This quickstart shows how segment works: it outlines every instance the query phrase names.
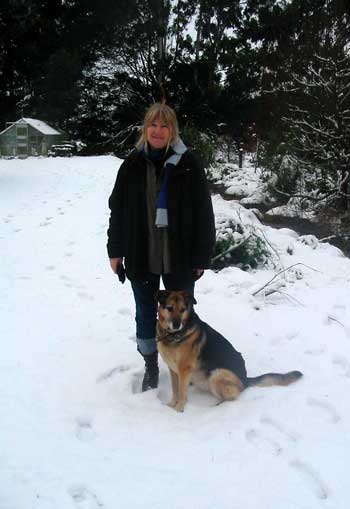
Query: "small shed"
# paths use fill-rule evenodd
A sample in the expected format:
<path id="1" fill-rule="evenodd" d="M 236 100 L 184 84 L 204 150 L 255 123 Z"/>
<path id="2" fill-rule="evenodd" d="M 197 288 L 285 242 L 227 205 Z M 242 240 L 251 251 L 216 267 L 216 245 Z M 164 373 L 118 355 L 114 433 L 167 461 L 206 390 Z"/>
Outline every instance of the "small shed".
<path id="1" fill-rule="evenodd" d="M 46 123 L 40 120 L 29 118 L 22 118 L 15 122 L 7 123 L 7 127 L 0 133 L 0 155 L 3 157 L 17 157 L 24 158 L 30 156 L 47 156 L 50 146 L 63 142 L 64 134 L 53 128 Z"/>

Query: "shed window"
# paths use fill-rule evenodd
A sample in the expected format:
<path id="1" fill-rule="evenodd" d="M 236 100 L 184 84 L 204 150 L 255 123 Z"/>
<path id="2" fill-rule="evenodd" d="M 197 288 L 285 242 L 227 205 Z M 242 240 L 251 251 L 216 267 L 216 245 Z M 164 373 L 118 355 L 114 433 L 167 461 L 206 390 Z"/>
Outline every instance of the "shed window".
<path id="1" fill-rule="evenodd" d="M 26 136 L 27 134 L 27 128 L 25 127 L 17 127 L 17 136 Z"/>

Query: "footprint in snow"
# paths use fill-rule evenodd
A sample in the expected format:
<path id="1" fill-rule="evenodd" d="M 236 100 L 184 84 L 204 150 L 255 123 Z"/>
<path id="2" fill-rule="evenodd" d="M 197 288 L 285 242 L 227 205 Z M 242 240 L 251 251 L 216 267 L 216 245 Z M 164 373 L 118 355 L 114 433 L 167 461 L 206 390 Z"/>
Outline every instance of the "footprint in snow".
<path id="1" fill-rule="evenodd" d="M 276 441 L 268 437 L 263 435 L 262 431 L 252 428 L 245 432 L 245 436 L 247 441 L 259 449 L 266 449 L 271 452 L 276 456 L 280 455 L 282 451 L 281 445 Z"/>
<path id="2" fill-rule="evenodd" d="M 337 356 L 333 358 L 332 363 L 335 365 L 340 367 L 342 371 L 342 375 L 345 377 L 350 377 L 350 367 L 348 362 L 346 358 L 342 356 Z"/>
<path id="3" fill-rule="evenodd" d="M 299 331 L 291 331 L 286 334 L 286 339 L 290 341 L 291 341 L 298 337 L 299 335 Z"/>
<path id="4" fill-rule="evenodd" d="M 309 355 L 313 355 L 317 356 L 321 355 L 325 352 L 325 348 L 323 347 L 319 347 L 321 348 L 309 349 L 304 351 L 305 354 Z"/>
<path id="5" fill-rule="evenodd" d="M 97 383 L 106 382 L 104 381 L 108 380 L 118 373 L 123 373 L 129 370 L 130 369 L 130 365 L 124 364 L 122 364 L 106 371 L 98 376 L 96 380 Z"/>
<path id="6" fill-rule="evenodd" d="M 83 299 L 93 301 L 94 299 L 94 297 L 85 292 L 79 292 L 78 291 L 77 296 Z"/>
<path id="7" fill-rule="evenodd" d="M 275 455 L 279 455 L 288 444 L 295 444 L 298 440 L 298 436 L 295 432 L 288 430 L 285 426 L 268 416 L 261 416 L 260 421 L 263 427 L 261 429 L 253 428 L 249 429 L 246 433 L 246 438 L 248 442 L 260 449 L 266 449 Z M 273 435 L 269 434 L 268 427 L 272 430 Z"/>
<path id="8" fill-rule="evenodd" d="M 60 278 L 64 283 L 64 286 L 68 288 L 72 288 L 73 286 L 73 280 L 67 276 L 63 275 L 61 275 Z"/>
<path id="9" fill-rule="evenodd" d="M 96 433 L 93 429 L 92 423 L 90 419 L 85 417 L 81 417 L 77 419 L 76 433 L 75 431 L 75 433 L 76 437 L 82 442 L 91 442 L 96 437 Z"/>
<path id="10" fill-rule="evenodd" d="M 296 443 L 299 439 L 298 434 L 294 432 L 289 430 L 283 425 L 268 416 L 262 416 L 260 420 L 261 423 L 265 426 L 270 427 L 277 431 L 286 439 L 290 442 L 292 442 Z"/>
<path id="11" fill-rule="evenodd" d="M 314 397 L 310 397 L 306 400 L 308 405 L 322 409 L 328 416 L 330 418 L 331 422 L 335 423 L 340 422 L 341 418 L 334 406 L 328 402 L 320 399 L 312 398 Z"/>
<path id="12" fill-rule="evenodd" d="M 310 465 L 304 462 L 298 460 L 294 460 L 288 464 L 293 468 L 296 469 L 301 476 L 303 480 L 307 482 L 308 485 L 318 499 L 323 500 L 328 499 L 329 495 L 329 489 L 321 478 L 320 474 Z"/>
<path id="13" fill-rule="evenodd" d="M 95 493 L 88 489 L 85 485 L 81 484 L 76 484 L 78 485 L 73 485 L 68 488 L 68 493 L 71 497 L 75 503 L 78 509 L 100 509 L 104 507 L 104 505 L 99 499 Z"/>

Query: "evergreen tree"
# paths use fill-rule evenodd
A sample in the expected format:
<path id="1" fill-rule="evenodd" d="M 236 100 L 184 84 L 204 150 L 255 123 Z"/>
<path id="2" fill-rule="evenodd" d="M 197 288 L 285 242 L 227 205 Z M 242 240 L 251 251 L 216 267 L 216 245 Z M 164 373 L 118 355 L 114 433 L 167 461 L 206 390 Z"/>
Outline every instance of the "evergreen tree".
<path id="1" fill-rule="evenodd" d="M 128 15 L 131 11 L 127 0 L 102 0 L 98 4 L 93 0 L 71 0 L 64 2 L 60 0 L 4 0 L 0 6 L 0 78 L 0 121 L 12 120 L 23 113 L 27 115 L 37 115 L 46 120 L 61 123 L 71 114 L 78 100 L 77 84 L 82 75 L 83 69 L 92 64 L 101 50 L 112 43 L 116 29 L 129 21 Z"/>
<path id="2" fill-rule="evenodd" d="M 2 124 L 8 120 L 14 120 L 15 117 L 30 112 L 24 108 L 29 105 L 36 94 L 34 83 L 35 78 L 42 72 L 42 65 L 59 43 L 61 26 L 59 21 L 62 14 L 62 2 L 57 0 L 37 2 L 33 0 L 24 1 L 18 0 L 3 0 L 0 5 L 0 120 Z"/>
<path id="3" fill-rule="evenodd" d="M 349 208 L 350 156 L 350 29 L 350 19 L 344 12 L 339 12 L 335 3 L 333 3 L 335 19 L 333 23 L 323 27 L 321 40 L 317 51 L 309 63 L 299 72 L 293 74 L 291 98 L 293 99 L 289 106 L 289 115 L 284 119 L 285 127 L 288 133 L 288 152 L 298 166 L 304 178 L 308 180 L 310 191 L 317 192 L 317 196 L 328 198 L 337 206 L 345 209 Z"/>

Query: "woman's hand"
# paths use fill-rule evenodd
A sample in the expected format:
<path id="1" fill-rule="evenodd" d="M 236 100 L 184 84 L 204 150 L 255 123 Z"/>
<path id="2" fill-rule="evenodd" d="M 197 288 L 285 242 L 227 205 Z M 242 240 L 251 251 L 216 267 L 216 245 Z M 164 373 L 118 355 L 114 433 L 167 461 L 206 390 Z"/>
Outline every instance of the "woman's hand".
<path id="1" fill-rule="evenodd" d="M 117 267 L 118 265 L 123 263 L 123 259 L 122 257 L 120 258 L 111 258 L 109 259 L 111 268 L 114 273 L 118 272 L 117 271 Z"/>

